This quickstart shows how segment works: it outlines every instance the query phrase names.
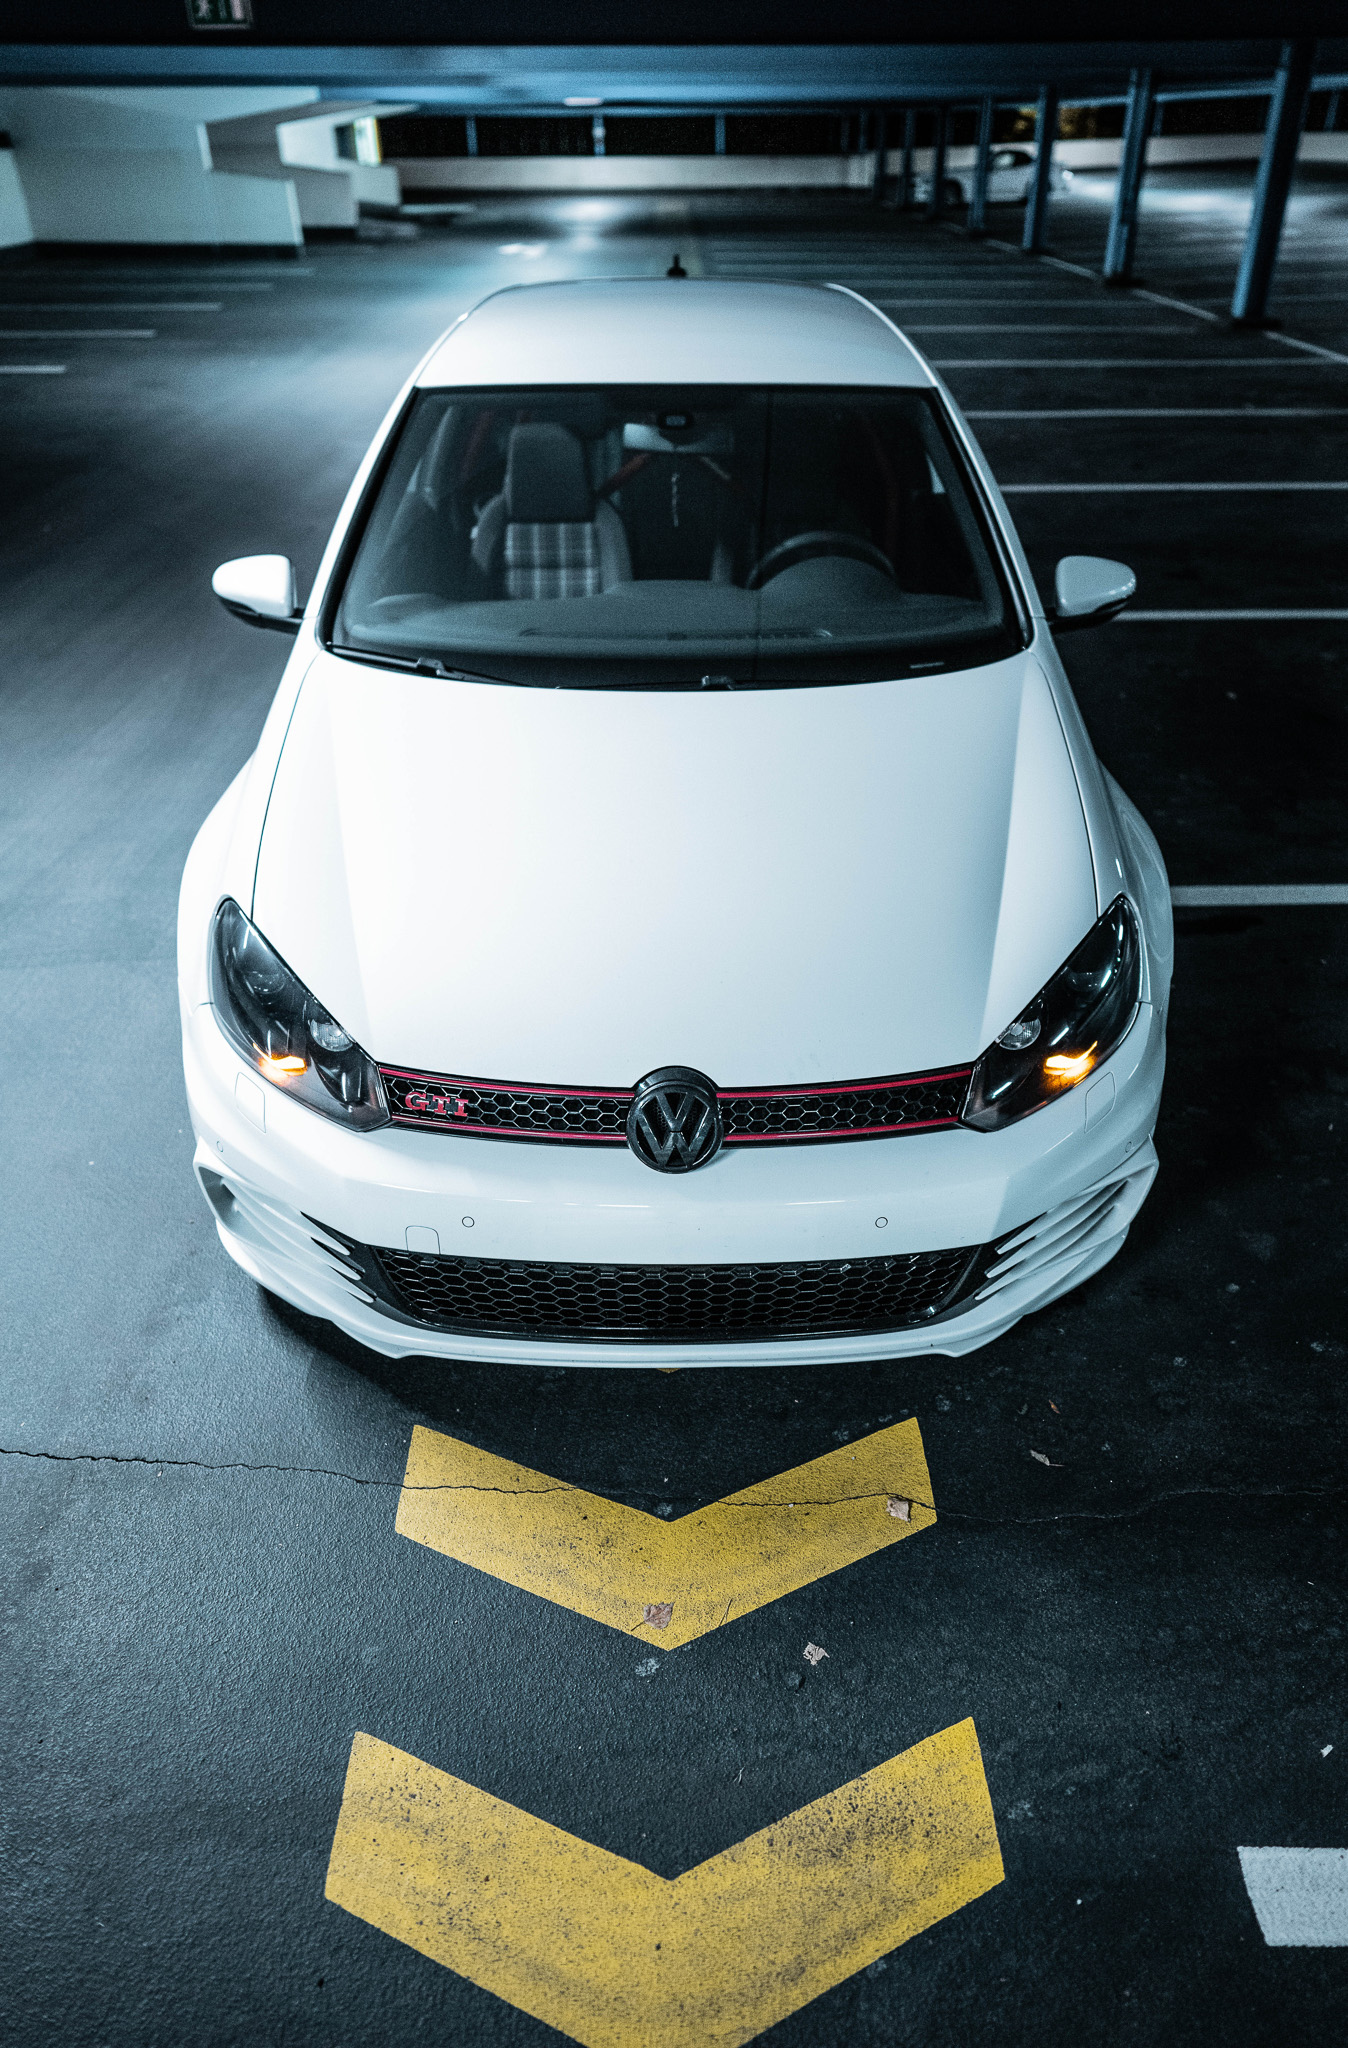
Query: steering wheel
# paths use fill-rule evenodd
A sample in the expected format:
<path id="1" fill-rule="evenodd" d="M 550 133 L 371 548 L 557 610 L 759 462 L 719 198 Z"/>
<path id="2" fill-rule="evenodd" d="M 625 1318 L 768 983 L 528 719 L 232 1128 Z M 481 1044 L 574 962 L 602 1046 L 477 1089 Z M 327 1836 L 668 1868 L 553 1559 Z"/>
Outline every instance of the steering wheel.
<path id="1" fill-rule="evenodd" d="M 877 568 L 893 580 L 895 572 L 888 558 L 878 546 L 858 535 L 836 530 L 818 530 L 799 533 L 774 546 L 755 563 L 747 576 L 745 587 L 753 591 L 800 562 L 824 556 L 839 556 L 858 560 Z"/>

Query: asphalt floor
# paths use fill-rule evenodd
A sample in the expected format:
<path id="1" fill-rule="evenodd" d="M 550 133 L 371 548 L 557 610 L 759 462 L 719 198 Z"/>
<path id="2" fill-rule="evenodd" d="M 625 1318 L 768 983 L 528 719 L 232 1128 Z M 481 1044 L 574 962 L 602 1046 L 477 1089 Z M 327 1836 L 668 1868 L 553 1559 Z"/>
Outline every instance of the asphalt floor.
<path id="1" fill-rule="evenodd" d="M 820 1920 L 799 1935 L 811 1999 L 773 2025 L 726 1961 L 720 2040 L 807 2044 L 1322 2044 L 1342 2039 L 1348 1950 L 1265 1943 L 1237 1849 L 1348 1845 L 1344 1663 L 1344 1157 L 1348 1118 L 1348 907 L 1219 903 L 1181 908 L 1159 1181 L 1119 1258 L 1087 1285 L 974 1356 L 836 1370 L 534 1371 L 387 1361 L 262 1296 L 226 1258 L 192 1179 L 173 976 L 175 892 L 193 832 L 254 745 L 287 645 L 226 618 L 208 589 L 215 563 L 251 551 L 290 552 L 305 585 L 366 442 L 411 363 L 454 316 L 502 281 L 664 270 L 853 282 L 914 331 L 972 417 L 1045 583 L 1062 552 L 1115 554 L 1138 570 L 1137 618 L 1063 643 L 1096 748 L 1156 828 L 1177 888 L 1347 882 L 1348 185 L 1308 173 L 1293 196 L 1270 333 L 1223 325 L 1249 195 L 1248 171 L 1149 179 L 1134 292 L 1098 286 L 1108 183 L 1082 177 L 1050 213 L 1050 258 L 1021 257 L 1014 208 L 985 240 L 848 199 L 584 200 L 479 205 L 406 238 L 313 246 L 299 262 L 22 254 L 0 267 L 4 618 L 0 708 L 0 1120 L 4 1133 L 0 1499 L 5 1557 L 0 1865 L 7 1957 L 0 2029 L 23 2048 L 447 2041 L 529 2048 L 563 2037 L 529 2009 L 324 1896 L 353 1739 L 362 1732 L 599 1850 L 672 1880 L 972 1717 L 1005 1878 L 857 1970 Z M 937 1521 L 669 1651 L 397 1532 L 394 1517 L 415 1426 L 668 1522 L 913 1418 L 924 1443 Z M 841 1838 L 822 1856 L 834 1912 L 865 1888 Z M 572 2038 L 654 2044 L 675 2036 L 633 2020 L 602 2036 L 579 2018 Z"/>

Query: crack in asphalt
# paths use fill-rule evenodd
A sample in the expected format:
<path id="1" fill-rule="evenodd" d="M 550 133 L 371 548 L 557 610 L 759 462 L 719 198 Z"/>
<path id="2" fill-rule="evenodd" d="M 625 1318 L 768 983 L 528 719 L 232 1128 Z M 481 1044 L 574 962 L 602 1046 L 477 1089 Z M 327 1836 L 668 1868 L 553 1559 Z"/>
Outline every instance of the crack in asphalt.
<path id="1" fill-rule="evenodd" d="M 407 1485 L 400 1479 L 355 1474 L 331 1468 L 293 1466 L 272 1462 L 222 1461 L 154 1457 L 123 1453 L 68 1453 L 0 1445 L 0 1456 L 61 1464 L 110 1464 L 160 1469 L 250 1473 L 323 1478 L 388 1491 L 500 1494 L 518 1498 L 560 1493 L 588 1493 L 613 1506 L 627 1504 L 597 1490 L 566 1482 L 537 1487 L 492 1487 L 474 1483 L 441 1482 L 431 1485 Z M 1178 1501 L 1196 1498 L 1255 1500 L 1332 1500 L 1348 1493 L 1348 1482 L 1325 1486 L 1253 1487 L 1239 1484 L 1174 1488 L 1126 1506 L 1104 1509 L 1079 1508 L 1032 1516 L 992 1515 L 956 1508 L 937 1509 L 934 1503 L 914 1496 L 902 1496 L 940 1519 L 996 1527 L 1036 1527 L 1071 1521 L 1130 1520 Z M 895 1497 L 890 1489 L 814 1498 L 700 1501 L 665 1526 L 711 1506 L 751 1510 L 839 1506 L 868 1500 L 883 1501 Z M 648 1496 L 668 1502 L 668 1493 Z"/>

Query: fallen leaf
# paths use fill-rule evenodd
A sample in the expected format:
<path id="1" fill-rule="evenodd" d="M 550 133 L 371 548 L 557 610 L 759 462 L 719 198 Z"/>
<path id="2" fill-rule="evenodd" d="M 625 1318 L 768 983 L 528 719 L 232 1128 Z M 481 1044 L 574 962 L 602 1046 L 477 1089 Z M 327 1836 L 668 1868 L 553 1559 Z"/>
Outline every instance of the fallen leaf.
<path id="1" fill-rule="evenodd" d="M 889 1497 L 886 1506 L 886 1511 L 889 1516 L 905 1521 L 909 1521 L 911 1516 L 911 1501 L 900 1497 Z"/>
<path id="2" fill-rule="evenodd" d="M 662 1630 L 668 1626 L 672 1617 L 673 1603 L 654 1603 L 645 1605 L 643 1611 L 643 1622 L 650 1624 Z"/>
<path id="3" fill-rule="evenodd" d="M 1058 1414 L 1061 1412 L 1056 1403 L 1050 1398 L 1049 1404 L 1054 1413 Z"/>
<path id="4" fill-rule="evenodd" d="M 819 1662 L 828 1657 L 829 1653 L 821 1647 L 812 1643 L 807 1643 L 804 1650 L 804 1657 L 812 1666 L 816 1666 Z"/>
<path id="5" fill-rule="evenodd" d="M 1034 1459 L 1044 1465 L 1056 1469 L 1062 1469 L 1061 1463 L 1051 1460 L 1045 1453 L 1031 1449 L 1029 1455 Z"/>

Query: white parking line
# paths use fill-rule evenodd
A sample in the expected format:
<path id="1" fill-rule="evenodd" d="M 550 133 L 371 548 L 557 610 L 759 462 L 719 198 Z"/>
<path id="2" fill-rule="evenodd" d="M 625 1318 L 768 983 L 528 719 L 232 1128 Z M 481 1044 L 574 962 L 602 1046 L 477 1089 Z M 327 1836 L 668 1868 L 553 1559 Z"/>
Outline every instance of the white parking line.
<path id="1" fill-rule="evenodd" d="M 1348 884 L 1290 884 L 1286 885 L 1205 885 L 1172 887 L 1172 904 L 1182 908 L 1284 907 L 1303 906 L 1348 906 Z"/>
<path id="2" fill-rule="evenodd" d="M 1114 619 L 1113 624 L 1191 622 L 1200 623 L 1229 622 L 1348 622 L 1348 608 L 1325 608 L 1271 607 L 1265 608 L 1218 609 L 1126 609 Z"/>
<path id="3" fill-rule="evenodd" d="M 1271 492 L 1348 491 L 1348 480 L 1328 481 L 1236 481 L 1226 482 L 1152 481 L 1100 482 L 1038 482 L 1001 484 L 1002 494 L 1058 493 L 1196 493 Z"/>
<path id="4" fill-rule="evenodd" d="M 65 373 L 66 364 L 0 364 L 0 375 L 56 375 Z"/>
<path id="5" fill-rule="evenodd" d="M 1213 324 L 1224 325 L 1222 316 L 1191 302 L 1164 295 L 1142 287 L 1132 287 L 1132 295 L 1150 302 L 1167 306 Z M 1270 341 L 1319 358 L 1348 365 L 1348 356 L 1339 352 L 1288 334 L 1275 327 L 1262 330 Z"/>
<path id="6" fill-rule="evenodd" d="M 116 301 L 103 306 L 86 302 L 35 302 L 7 301 L 0 297 L 0 313 L 6 314 L 38 312 L 43 313 L 84 313 L 101 310 L 171 313 L 217 313 L 223 310 L 222 302 L 150 302 Z"/>
<path id="7" fill-rule="evenodd" d="M 1111 334 L 1116 331 L 1114 326 L 1087 325 L 1080 323 L 1042 323 L 1025 321 L 1005 323 L 959 324 L 905 323 L 905 331 L 916 334 L 954 333 L 965 334 L 988 333 L 1009 333 L 1042 334 L 1046 333 Z M 1176 334 L 1174 326 L 1130 325 L 1126 331 L 1130 334 Z"/>
<path id="8" fill-rule="evenodd" d="M 1149 408 L 1140 407 L 1102 408 L 1087 407 L 1044 409 L 965 409 L 965 417 L 972 420 L 1022 419 L 1180 419 L 1271 418 L 1306 419 L 1325 417 L 1348 416 L 1348 407 L 1241 407 Z"/>
<path id="9" fill-rule="evenodd" d="M 1281 359 L 1253 357 L 1223 358 L 1215 357 L 1177 358 L 1063 358 L 1029 359 L 982 358 L 968 359 L 931 359 L 937 369 L 988 370 L 1024 369 L 1029 370 L 1091 370 L 1124 369 L 1238 368 L 1250 370 L 1270 369 L 1284 371 L 1295 367 L 1308 368 L 1321 366 L 1314 360 L 1293 364 Z M 1331 351 L 1320 352 L 1327 360 L 1348 363 L 1348 357 L 1335 357 Z"/>
<path id="10" fill-rule="evenodd" d="M 961 306 L 995 305 L 1006 309 L 1007 301 L 1004 292 L 995 295 L 979 296 L 964 295 L 920 296 L 900 294 L 882 299 L 876 297 L 874 302 L 882 308 L 907 305 L 936 306 L 942 305 Z M 1114 308 L 1109 305 L 1098 305 L 1084 294 L 1074 299 L 1037 299 L 1024 301 L 1027 310 L 1066 310 L 1098 312 L 1103 316 L 1114 317 Z M 1157 331 L 1174 332 L 1173 328 L 1168 327 Z"/>
<path id="11" fill-rule="evenodd" d="M 80 339 L 98 339 L 121 338 L 149 339 L 156 337 L 156 330 L 108 328 L 79 330 L 75 329 L 51 329 L 29 328 L 10 329 L 0 328 L 0 339 L 11 340 L 39 338 Z"/>
<path id="12" fill-rule="evenodd" d="M 1348 1947 L 1348 1848 L 1243 1847 L 1237 1850 L 1245 1885 L 1261 1931 L 1268 1946 Z"/>

